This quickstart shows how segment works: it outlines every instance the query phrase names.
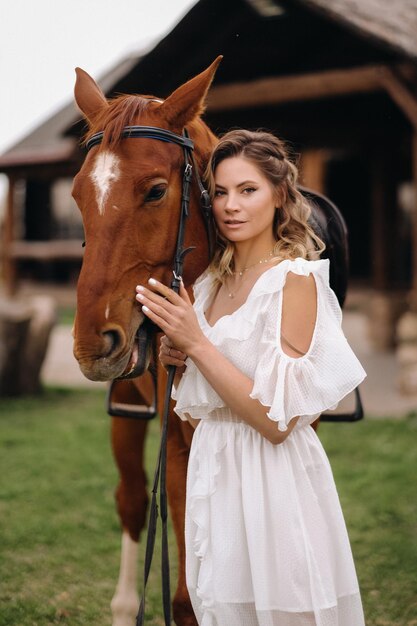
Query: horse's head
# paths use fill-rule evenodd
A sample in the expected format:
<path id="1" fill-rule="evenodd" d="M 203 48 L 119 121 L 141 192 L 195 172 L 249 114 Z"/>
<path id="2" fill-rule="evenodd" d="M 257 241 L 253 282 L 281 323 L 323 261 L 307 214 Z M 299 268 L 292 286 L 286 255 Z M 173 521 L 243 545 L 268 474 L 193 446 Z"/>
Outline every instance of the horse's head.
<path id="1" fill-rule="evenodd" d="M 104 132 L 101 143 L 90 150 L 80 171 L 74 180 L 73 194 L 82 214 L 86 243 L 85 253 L 77 290 L 77 311 L 74 329 L 74 353 L 85 376 L 93 380 L 108 380 L 118 377 L 131 370 L 138 356 L 134 341 L 136 332 L 145 319 L 135 301 L 135 285 L 146 283 L 150 275 L 170 285 L 180 212 L 184 155 L 181 146 L 151 138 L 121 138 L 121 132 L 127 126 L 138 125 L 162 128 L 180 135 L 186 126 L 195 146 L 195 158 L 201 172 L 215 143 L 215 138 L 200 118 L 206 95 L 221 58 L 220 56 L 208 69 L 177 89 L 164 101 L 150 96 L 124 95 L 108 101 L 93 79 L 82 70 L 76 69 L 75 99 L 89 125 L 88 138 L 100 131 Z M 209 263 L 208 247 L 204 221 L 199 206 L 199 192 L 194 180 L 184 245 L 198 248 L 187 258 L 183 279 L 186 285 L 194 281 Z"/>

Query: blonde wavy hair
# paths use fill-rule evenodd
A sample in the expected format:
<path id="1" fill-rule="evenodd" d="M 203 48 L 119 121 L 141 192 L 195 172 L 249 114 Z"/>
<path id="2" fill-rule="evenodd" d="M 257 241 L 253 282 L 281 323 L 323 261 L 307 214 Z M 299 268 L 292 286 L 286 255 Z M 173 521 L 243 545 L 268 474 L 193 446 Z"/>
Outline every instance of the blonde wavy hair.
<path id="1" fill-rule="evenodd" d="M 311 206 L 297 188 L 298 169 L 290 160 L 284 142 L 268 132 L 238 129 L 228 132 L 220 139 L 209 160 L 206 172 L 206 178 L 210 195 L 213 201 L 215 193 L 215 182 L 214 177 L 217 166 L 225 159 L 238 156 L 243 157 L 252 163 L 270 183 L 276 193 L 277 205 L 273 226 L 276 242 L 273 251 L 273 257 L 282 260 L 300 257 L 310 260 L 318 259 L 327 246 L 316 234 L 308 222 L 311 212 Z M 216 250 L 208 270 L 214 274 L 216 281 L 223 283 L 225 279 L 234 272 L 234 245 L 220 234 L 217 229 Z"/>

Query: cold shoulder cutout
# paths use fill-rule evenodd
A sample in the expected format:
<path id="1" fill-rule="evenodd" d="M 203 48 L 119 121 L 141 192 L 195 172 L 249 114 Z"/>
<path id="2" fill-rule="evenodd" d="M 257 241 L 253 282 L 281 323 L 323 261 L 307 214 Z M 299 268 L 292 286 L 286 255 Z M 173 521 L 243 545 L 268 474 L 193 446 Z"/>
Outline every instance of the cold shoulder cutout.
<path id="1" fill-rule="evenodd" d="M 264 272 L 255 283 L 245 303 L 232 314 L 220 318 L 211 328 L 204 317 L 205 307 L 212 293 L 213 281 L 211 274 L 206 271 L 196 283 L 194 289 L 195 301 L 194 306 L 202 329 L 211 342 L 239 369 L 254 382 L 250 397 L 259 400 L 267 409 L 267 416 L 277 423 L 278 430 L 285 431 L 292 417 L 300 416 L 296 429 L 302 428 L 315 420 L 323 411 L 336 408 L 340 400 L 355 388 L 365 377 L 366 373 L 349 345 L 341 327 L 342 313 L 336 296 L 329 284 L 329 259 L 308 261 L 300 257 L 294 260 L 284 260 Z M 281 341 L 281 326 L 284 288 L 289 272 L 303 276 L 313 275 L 317 292 L 316 315 L 309 347 L 303 356 L 290 356 L 284 351 Z M 191 359 L 187 359 L 187 367 L 178 387 L 173 393 L 173 398 L 177 400 L 175 410 L 182 419 L 187 419 L 187 412 L 191 417 L 205 419 L 229 410 L 213 388 L 209 385 Z"/>
<path id="2" fill-rule="evenodd" d="M 310 347 L 317 316 L 317 290 L 314 275 L 304 276 L 288 271 L 287 278 L 283 291 L 283 300 L 281 330 L 281 345 L 284 352 L 290 356 L 304 356 Z"/>

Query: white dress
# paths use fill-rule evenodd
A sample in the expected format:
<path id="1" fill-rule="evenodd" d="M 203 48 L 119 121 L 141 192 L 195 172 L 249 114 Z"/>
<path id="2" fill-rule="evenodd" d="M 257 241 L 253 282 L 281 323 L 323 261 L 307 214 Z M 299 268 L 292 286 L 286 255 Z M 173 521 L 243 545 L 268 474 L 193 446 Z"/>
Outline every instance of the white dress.
<path id="1" fill-rule="evenodd" d="M 195 283 L 195 309 L 202 329 L 211 342 L 254 383 L 250 396 L 268 407 L 268 415 L 282 432 L 291 418 L 301 416 L 295 428 L 282 444 L 274 445 L 232 412 L 200 373 L 190 358 L 177 390 L 173 392 L 177 414 L 185 421 L 186 413 L 201 420 L 194 433 L 188 464 L 185 525 L 187 585 L 196 617 L 200 626 L 364 626 L 364 618 L 356 574 L 347 532 L 329 461 L 317 435 L 309 425 L 326 409 L 332 409 L 365 378 L 366 373 L 350 347 L 341 328 L 342 314 L 336 297 L 329 285 L 329 260 L 308 261 L 298 258 L 283 261 L 263 273 L 253 287 L 245 303 L 232 314 L 220 318 L 211 328 L 204 313 L 212 296 L 212 276 L 206 273 Z M 280 325 L 283 289 L 288 271 L 304 275 L 314 274 L 317 290 L 317 318 L 310 348 L 304 356 L 296 359 L 284 353 L 280 343 Z"/>

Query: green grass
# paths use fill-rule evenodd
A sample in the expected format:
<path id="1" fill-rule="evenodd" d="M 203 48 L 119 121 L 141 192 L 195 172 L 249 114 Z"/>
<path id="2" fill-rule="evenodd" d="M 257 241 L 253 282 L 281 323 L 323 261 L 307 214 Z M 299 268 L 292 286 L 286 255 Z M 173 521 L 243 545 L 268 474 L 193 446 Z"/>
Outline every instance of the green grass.
<path id="1" fill-rule="evenodd" d="M 356 564 L 368 626 L 417 626 L 417 419 L 415 415 L 403 420 L 365 420 L 357 424 L 322 424 L 319 431 L 322 442 L 330 459 L 344 512 Z"/>
<path id="2" fill-rule="evenodd" d="M 117 478 L 110 448 L 109 419 L 104 411 L 104 391 L 69 391 L 48 389 L 40 398 L 0 400 L 0 626 L 46 626 L 57 624 L 99 626 L 110 623 L 109 603 L 113 593 L 119 565 L 120 532 L 113 499 Z M 332 464 L 350 536 L 363 597 L 368 626 L 417 626 L 417 514 L 416 479 L 417 457 L 417 419 L 415 415 L 403 420 L 369 420 L 353 425 L 321 424 L 319 432 Z M 159 550 L 157 546 L 147 603 L 147 624 L 162 624 L 160 603 Z M 158 423 L 151 424 L 147 453 L 148 476 L 152 476 L 158 441 Z M 171 532 L 171 554 L 174 561 L 175 549 Z M 177 577 L 173 563 L 173 581 Z"/>
<path id="3" fill-rule="evenodd" d="M 85 625 L 111 624 L 109 604 L 113 594 L 119 566 L 121 534 L 113 497 L 117 477 L 110 447 L 109 419 L 104 410 L 104 392 L 49 390 L 39 398 L 0 400 L 0 626 L 44 626 L 52 624 Z M 147 615 L 153 625 L 159 624 L 159 574 L 160 551 L 157 545 L 147 599 Z M 158 425 L 155 421 L 148 439 L 148 465 L 153 468 L 158 442 Z M 171 532 L 171 555 L 175 551 Z"/>

